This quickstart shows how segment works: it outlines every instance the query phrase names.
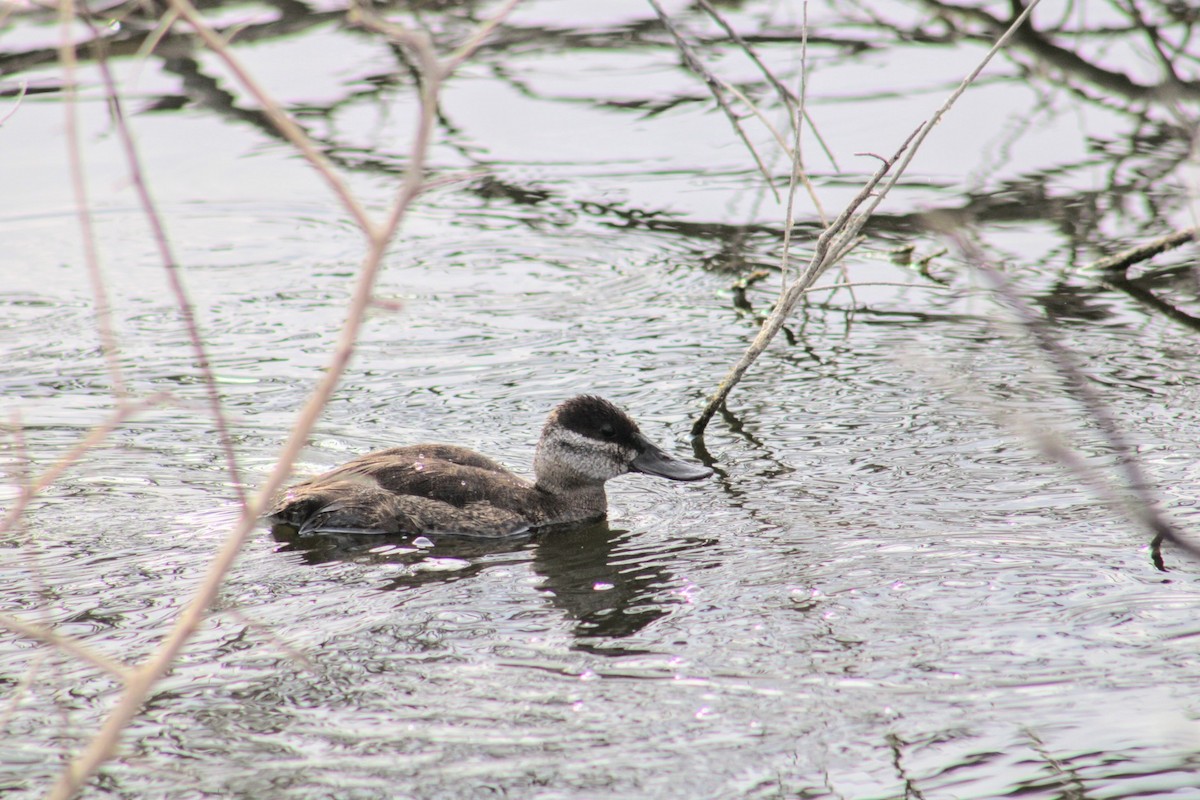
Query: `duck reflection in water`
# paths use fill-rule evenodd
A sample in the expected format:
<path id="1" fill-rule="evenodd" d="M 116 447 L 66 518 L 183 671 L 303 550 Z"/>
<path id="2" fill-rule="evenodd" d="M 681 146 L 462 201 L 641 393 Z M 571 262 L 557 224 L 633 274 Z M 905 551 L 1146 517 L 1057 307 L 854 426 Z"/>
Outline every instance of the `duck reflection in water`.
<path id="1" fill-rule="evenodd" d="M 631 549 L 639 537 L 627 529 L 613 529 L 604 521 L 574 527 L 569 533 L 524 534 L 516 537 L 483 539 L 457 536 L 418 537 L 413 539 L 334 533 L 300 536 L 296 527 L 279 523 L 272 528 L 272 536 L 281 546 L 278 552 L 298 552 L 312 566 L 340 561 L 388 568 L 378 588 L 383 591 L 402 590 L 468 579 L 495 567 L 530 565 L 541 578 L 546 600 L 575 620 L 574 632 L 580 649 L 611 655 L 632 655 L 643 651 L 615 646 L 605 640 L 625 638 L 670 613 L 670 607 L 680 601 L 668 589 L 680 582 L 662 563 L 664 546 Z M 673 538 L 667 546 L 672 552 L 704 546 L 705 540 Z"/>

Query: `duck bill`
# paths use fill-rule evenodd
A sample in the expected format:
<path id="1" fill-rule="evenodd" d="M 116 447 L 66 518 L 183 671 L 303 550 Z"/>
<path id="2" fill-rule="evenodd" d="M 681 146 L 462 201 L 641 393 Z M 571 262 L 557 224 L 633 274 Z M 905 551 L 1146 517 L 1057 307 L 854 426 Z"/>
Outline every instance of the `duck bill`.
<path id="1" fill-rule="evenodd" d="M 639 433 L 636 438 L 640 452 L 630 465 L 632 471 L 653 475 L 679 481 L 694 481 L 709 477 L 713 473 L 710 469 L 682 461 L 663 451 Z"/>

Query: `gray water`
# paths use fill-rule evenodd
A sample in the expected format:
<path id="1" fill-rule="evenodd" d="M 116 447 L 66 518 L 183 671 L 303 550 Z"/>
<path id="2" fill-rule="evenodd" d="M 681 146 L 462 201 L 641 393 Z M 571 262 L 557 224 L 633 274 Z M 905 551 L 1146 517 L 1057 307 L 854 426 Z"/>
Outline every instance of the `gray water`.
<path id="1" fill-rule="evenodd" d="M 566 533 L 498 542 L 254 535 L 207 622 L 83 796 L 197 797 L 1200 798 L 1200 566 L 1167 545 L 1156 569 L 1146 534 L 1036 450 L 1017 417 L 1057 432 L 1098 468 L 1112 466 L 1111 447 L 956 252 L 935 256 L 926 276 L 892 252 L 912 244 L 918 258 L 940 252 L 947 227 L 973 238 L 1075 353 L 1136 450 L 1167 514 L 1200 539 L 1198 291 L 1194 246 L 1163 254 L 1121 287 L 1079 267 L 1195 219 L 1195 92 L 1161 104 L 1062 69 L 1028 46 L 998 60 L 934 133 L 846 266 L 854 281 L 890 283 L 813 297 L 746 377 L 695 447 L 687 437 L 692 418 L 752 337 L 780 284 L 776 272 L 737 296 L 739 277 L 778 265 L 782 211 L 701 83 L 687 71 L 644 3 L 527 2 L 445 88 L 433 175 L 471 174 L 423 195 L 387 258 L 376 295 L 401 307 L 372 311 L 354 358 L 295 473 L 308 476 L 372 448 L 433 440 L 470 445 L 527 474 L 544 413 L 565 396 L 591 391 L 618 401 L 666 449 L 713 464 L 715 478 L 686 486 L 634 475 L 611 482 L 608 522 Z M 131 663 L 153 651 L 237 518 L 236 499 L 181 318 L 128 177 L 95 63 L 85 59 L 77 78 L 89 193 L 125 377 L 137 397 L 168 390 L 173 402 L 135 416 L 35 500 L 0 548 L 1 608 Z M 246 486 L 262 482 L 333 347 L 363 250 L 362 236 L 312 172 L 252 114 L 254 106 L 213 56 L 171 37 L 150 57 L 132 55 L 153 25 L 125 17 L 112 66 L 213 363 Z M 0 22 L 0 90 L 33 87 L 0 128 L 0 329 L 7 507 L 22 475 L 49 468 L 113 409 L 66 166 L 55 18 L 25 9 Z M 860 152 L 890 153 L 979 59 L 993 35 L 978 18 L 957 19 L 957 34 L 922 4 L 812 5 L 808 106 L 841 171 L 808 139 L 804 149 L 823 207 L 836 214 L 876 164 Z M 244 5 L 208 11 L 214 23 L 246 23 L 234 52 L 304 123 L 377 215 L 394 194 L 412 131 L 411 72 L 379 38 L 344 26 L 338 6 Z M 0 639 L 0 793 L 38 797 L 105 718 L 120 688 L 88 664 L 7 632 Z M 1104 32 L 1059 34 L 1057 44 L 1146 87 L 1162 80 L 1160 65 L 1127 19 L 1089 3 L 1091 17 L 1054 10 L 1035 20 Z M 794 87 L 801 4 L 762 1 L 722 5 L 732 23 Z M 693 7 L 667 7 L 687 34 L 707 36 L 706 64 L 778 112 L 754 67 Z M 492 5 L 427 8 L 419 16 L 446 53 Z M 820 217 L 802 194 L 796 247 L 806 253 Z M 1195 81 L 1196 44 L 1174 66 Z M 770 137 L 746 120 L 764 155 Z"/>

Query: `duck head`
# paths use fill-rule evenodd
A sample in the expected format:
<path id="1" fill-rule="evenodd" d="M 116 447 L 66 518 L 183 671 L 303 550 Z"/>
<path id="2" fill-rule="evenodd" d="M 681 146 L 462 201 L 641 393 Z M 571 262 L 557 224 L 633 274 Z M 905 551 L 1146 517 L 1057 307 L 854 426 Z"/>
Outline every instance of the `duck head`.
<path id="1" fill-rule="evenodd" d="M 626 413 L 610 402 L 595 396 L 581 395 L 563 402 L 551 412 L 543 429 L 535 457 L 534 469 L 539 487 L 560 491 L 585 486 L 602 486 L 606 480 L 630 472 L 639 472 L 679 481 L 700 480 L 713 474 L 710 469 L 677 459 L 650 442 Z"/>

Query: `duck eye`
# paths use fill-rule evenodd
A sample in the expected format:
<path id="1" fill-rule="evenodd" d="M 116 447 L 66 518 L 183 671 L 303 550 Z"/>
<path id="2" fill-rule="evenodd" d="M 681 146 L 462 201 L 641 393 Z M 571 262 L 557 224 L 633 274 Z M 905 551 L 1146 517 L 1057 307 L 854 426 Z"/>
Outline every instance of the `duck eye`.
<path id="1" fill-rule="evenodd" d="M 614 428 L 610 425 L 601 425 L 600 432 L 603 437 L 607 439 L 611 439 L 615 436 L 615 432 Z"/>

